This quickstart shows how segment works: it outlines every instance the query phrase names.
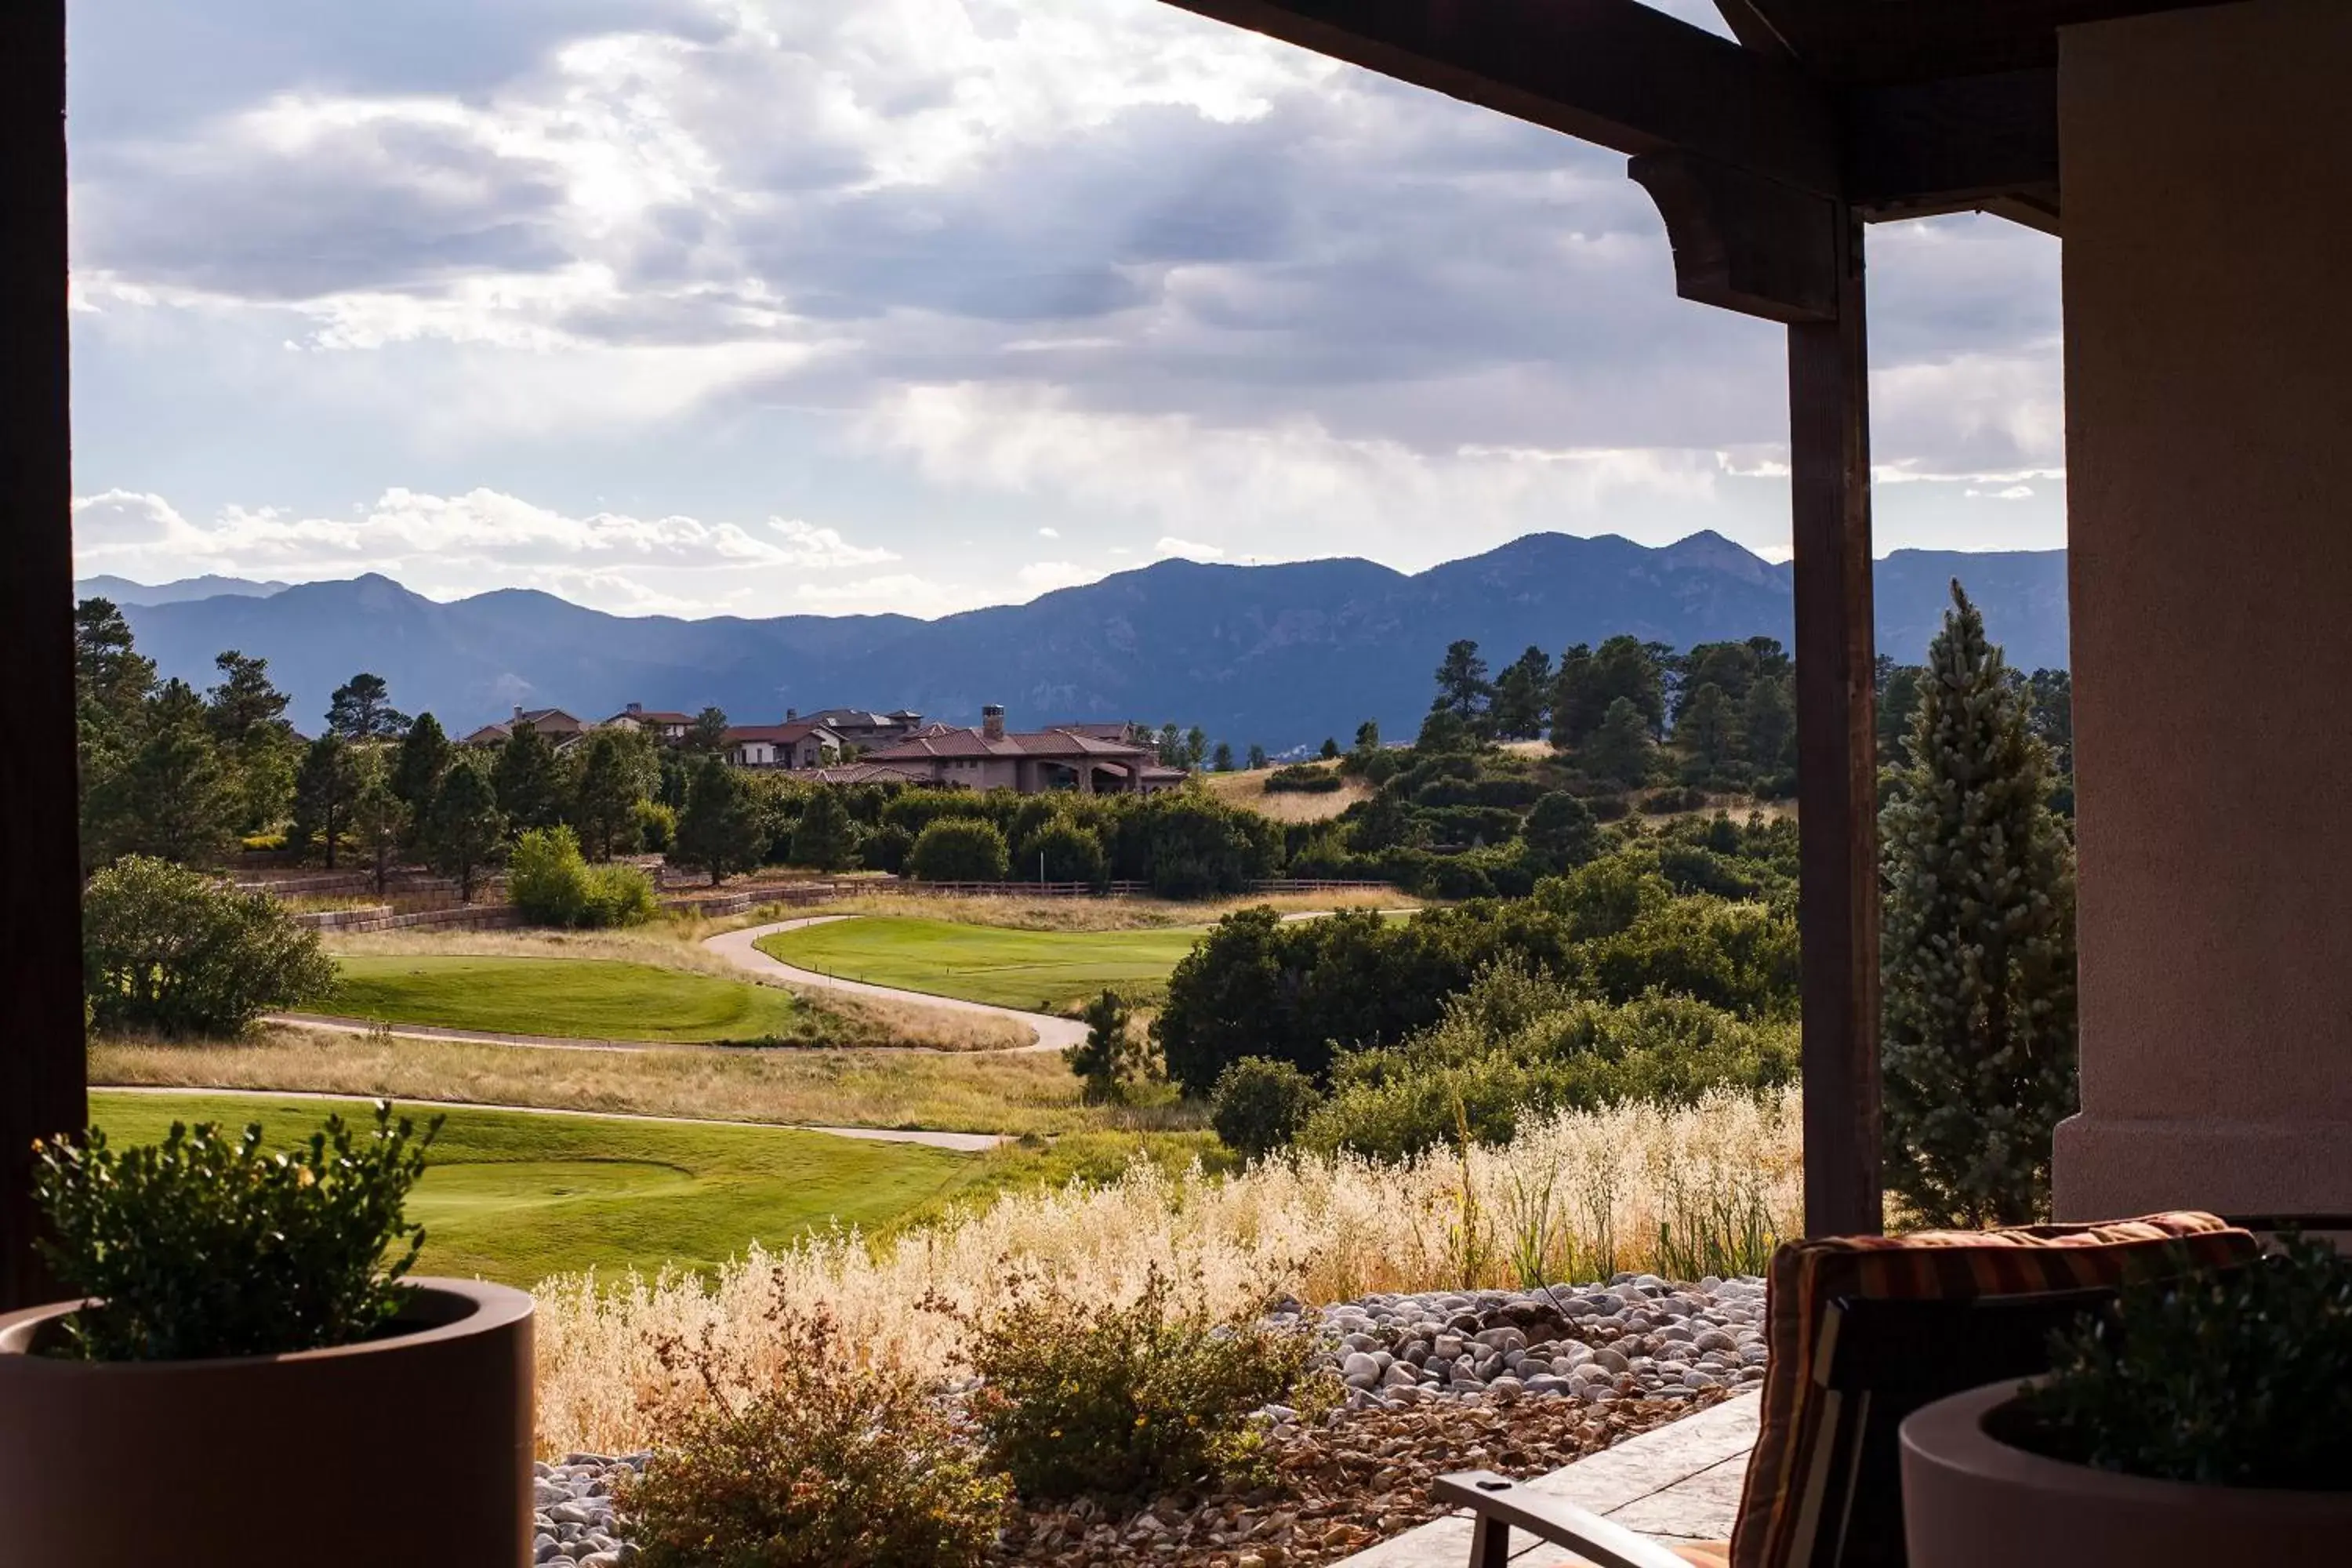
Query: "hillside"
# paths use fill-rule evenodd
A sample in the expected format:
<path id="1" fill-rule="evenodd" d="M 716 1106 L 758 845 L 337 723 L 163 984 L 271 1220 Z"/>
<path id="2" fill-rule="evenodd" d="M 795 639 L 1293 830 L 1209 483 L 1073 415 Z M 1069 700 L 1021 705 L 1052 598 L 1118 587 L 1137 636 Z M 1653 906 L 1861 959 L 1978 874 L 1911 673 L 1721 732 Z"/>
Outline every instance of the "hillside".
<path id="1" fill-rule="evenodd" d="M 360 668 L 384 675 L 401 709 L 434 711 L 454 729 L 466 730 L 524 703 L 602 718 L 631 701 L 692 711 L 714 702 L 742 721 L 774 721 L 787 707 L 905 707 L 969 723 L 983 701 L 1005 702 L 1014 725 L 1078 719 L 1182 720 L 1222 738 L 1278 750 L 1346 733 L 1366 717 L 1408 734 L 1426 706 L 1431 673 L 1450 639 L 1472 637 L 1497 666 L 1531 643 L 1551 650 L 1622 632 L 1677 645 L 1761 634 L 1790 638 L 1790 573 L 1710 532 L 1654 549 L 1620 538 L 1538 534 L 1412 575 L 1353 558 L 1253 567 L 1171 560 L 1034 599 L 926 621 L 892 615 L 691 619 L 612 616 L 537 591 L 503 590 L 443 605 L 380 576 L 125 607 L 141 646 L 167 673 L 207 684 L 221 648 L 268 657 L 275 678 L 294 693 L 297 723 L 314 724 L 332 689 Z M 1949 578 L 1958 574 L 1984 605 L 1990 628 L 2022 668 L 2066 661 L 2064 552 L 1967 553 L 1903 551 L 1879 563 L 1877 612 L 1882 648 L 1916 658 L 1939 618 Z"/>

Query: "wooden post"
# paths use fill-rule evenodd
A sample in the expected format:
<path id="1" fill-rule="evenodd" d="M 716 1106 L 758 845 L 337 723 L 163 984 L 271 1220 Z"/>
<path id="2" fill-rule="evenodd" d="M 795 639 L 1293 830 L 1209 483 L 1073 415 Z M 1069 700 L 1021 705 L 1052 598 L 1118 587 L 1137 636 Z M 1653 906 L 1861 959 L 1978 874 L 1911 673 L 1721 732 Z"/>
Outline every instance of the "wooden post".
<path id="1" fill-rule="evenodd" d="M 64 0 L 12 0 L 0 6 L 0 663 L 11 679 L 10 738 L 0 749 L 0 1311 L 55 1296 L 33 1244 L 29 1144 L 33 1138 L 81 1130 L 87 1119 L 80 966 L 76 735 L 71 617 L 71 503 L 68 367 Z"/>
<path id="2" fill-rule="evenodd" d="M 1808 1235 L 1875 1234 L 1883 1227 L 1879 1142 L 1879 930 L 1875 807 L 1874 683 L 1864 226 L 1847 205 L 1836 206 L 1837 309 L 1834 320 L 1792 324 L 1789 330 L 1800 829 L 1805 1229 Z"/>

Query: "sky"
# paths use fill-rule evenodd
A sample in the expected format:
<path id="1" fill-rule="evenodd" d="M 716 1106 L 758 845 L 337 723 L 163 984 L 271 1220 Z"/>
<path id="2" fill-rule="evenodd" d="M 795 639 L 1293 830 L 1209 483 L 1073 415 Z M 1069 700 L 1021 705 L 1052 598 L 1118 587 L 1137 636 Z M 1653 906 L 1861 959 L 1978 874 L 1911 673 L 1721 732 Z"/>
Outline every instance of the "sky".
<path id="1" fill-rule="evenodd" d="M 1615 154 L 1147 0 L 75 0 L 69 15 L 78 567 L 156 582 L 208 572 L 298 582 L 381 571 L 437 598 L 523 585 L 622 614 L 946 613 L 1072 585 L 1169 556 L 1241 563 L 1357 555 L 1412 572 L 1544 529 L 1662 543 L 1709 528 L 1775 559 L 1788 553 L 1783 330 L 1675 299 L 1664 225 Z M 1958 216 L 1870 229 L 1876 548 L 2053 549 L 2064 539 L 2057 241 L 1995 219 Z M 1717 29 L 1704 0 L 1662 6 Z"/>

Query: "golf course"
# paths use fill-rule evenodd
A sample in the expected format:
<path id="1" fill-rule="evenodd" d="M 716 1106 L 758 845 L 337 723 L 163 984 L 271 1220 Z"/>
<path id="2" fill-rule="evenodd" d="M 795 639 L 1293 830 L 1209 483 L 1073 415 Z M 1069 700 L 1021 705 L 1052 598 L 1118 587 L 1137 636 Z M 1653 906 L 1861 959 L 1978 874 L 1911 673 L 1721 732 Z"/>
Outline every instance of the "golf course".
<path id="1" fill-rule="evenodd" d="M 872 1230 L 981 1176 L 982 1156 L 791 1129 L 451 1108 L 408 1205 L 408 1216 L 427 1227 L 419 1271 L 529 1285 L 564 1271 L 712 1268 L 755 1240 L 772 1246 L 834 1222 Z M 371 1101 L 289 1096 L 98 1091 L 91 1094 L 91 1118 L 118 1146 L 159 1142 L 173 1121 L 215 1121 L 235 1130 L 258 1121 L 269 1146 L 291 1145 L 337 1112 L 354 1126 L 370 1121 Z M 421 1126 L 440 1108 L 402 1107 Z"/>
<path id="2" fill-rule="evenodd" d="M 683 970 L 609 959 L 351 954 L 338 957 L 339 984 L 319 1011 L 344 1017 L 503 1033 L 663 1043 L 799 1043 L 814 1033 L 823 1016 L 782 988 Z"/>
<path id="3" fill-rule="evenodd" d="M 1208 929 L 1201 926 L 1094 931 L 1038 931 L 886 915 L 838 921 L 777 932 L 759 940 L 758 949 L 786 963 L 839 978 L 997 1005 L 1054 1013 L 1068 1012 L 1108 987 L 1136 994 L 1155 992 Z"/>

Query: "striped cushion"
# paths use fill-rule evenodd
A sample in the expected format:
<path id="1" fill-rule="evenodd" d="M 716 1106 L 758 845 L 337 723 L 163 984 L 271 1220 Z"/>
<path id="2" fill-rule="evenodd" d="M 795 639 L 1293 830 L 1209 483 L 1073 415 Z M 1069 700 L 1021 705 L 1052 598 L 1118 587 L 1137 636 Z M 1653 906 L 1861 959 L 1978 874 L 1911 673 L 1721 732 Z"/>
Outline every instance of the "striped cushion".
<path id="1" fill-rule="evenodd" d="M 1791 1557 L 1799 1542 L 1803 1485 L 1825 1430 L 1826 1391 L 1816 1377 L 1826 1306 L 1837 1300 L 1957 1300 L 2114 1287 L 2145 1267 L 2163 1268 L 2179 1247 L 2196 1267 L 2242 1262 L 2259 1250 L 2253 1237 L 2209 1214 L 2180 1211 L 2091 1226 L 2042 1226 L 2004 1230 L 1921 1232 L 1903 1236 L 1812 1239 L 1782 1244 L 1769 1265 L 1766 1338 L 1769 1358 L 1758 1440 L 1750 1458 L 1732 1544 L 1730 1568 L 1809 1568 Z"/>

